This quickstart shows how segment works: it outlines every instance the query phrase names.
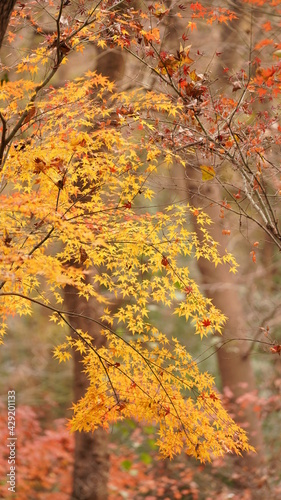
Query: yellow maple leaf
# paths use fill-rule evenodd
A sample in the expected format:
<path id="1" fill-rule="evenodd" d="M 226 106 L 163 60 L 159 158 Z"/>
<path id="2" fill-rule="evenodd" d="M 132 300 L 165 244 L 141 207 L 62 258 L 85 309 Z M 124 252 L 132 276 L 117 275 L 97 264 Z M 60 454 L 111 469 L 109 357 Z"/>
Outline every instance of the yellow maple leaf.
<path id="1" fill-rule="evenodd" d="M 216 173 L 213 167 L 205 165 L 202 165 L 201 164 L 200 169 L 202 173 L 202 180 L 204 181 L 208 181 L 214 178 L 216 174 Z"/>

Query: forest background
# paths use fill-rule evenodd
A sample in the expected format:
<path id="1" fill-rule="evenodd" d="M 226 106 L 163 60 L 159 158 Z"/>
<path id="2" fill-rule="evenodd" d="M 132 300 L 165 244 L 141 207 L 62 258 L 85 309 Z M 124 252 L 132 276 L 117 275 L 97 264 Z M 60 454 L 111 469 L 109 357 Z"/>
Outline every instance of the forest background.
<path id="1" fill-rule="evenodd" d="M 280 182 L 278 157 L 279 139 L 279 17 L 278 2 L 248 2 L 217 6 L 188 2 L 184 5 L 144 4 L 154 23 L 137 43 L 145 50 L 145 67 L 132 53 L 127 34 L 113 15 L 105 36 L 85 44 L 83 51 L 76 51 L 68 44 L 62 48 L 62 58 L 69 61 L 56 70 L 51 83 L 55 89 L 88 71 L 97 71 L 115 81 L 120 91 L 127 92 L 141 85 L 148 90 L 163 88 L 158 78 L 178 82 L 173 91 L 184 92 L 189 102 L 189 111 L 200 120 L 211 123 L 214 110 L 229 127 L 206 132 L 208 147 L 200 148 L 204 129 L 191 131 L 182 122 L 177 125 L 177 138 L 172 137 L 171 128 L 160 129 L 157 140 L 162 142 L 161 149 L 182 149 L 192 174 L 171 165 L 165 171 L 151 177 L 149 188 L 156 191 L 156 206 L 167 206 L 183 200 L 204 209 L 215 222 L 212 233 L 215 240 L 234 255 L 240 266 L 235 279 L 220 267 L 205 265 L 200 258 L 197 269 L 191 255 L 187 256 L 191 276 L 229 319 L 224 331 L 224 340 L 241 339 L 230 343 L 230 350 L 223 350 L 221 341 L 215 336 L 200 340 L 193 335 L 193 326 L 170 314 L 167 307 L 150 306 L 150 314 L 158 328 L 171 338 L 175 335 L 199 363 L 201 371 L 207 370 L 215 375 L 217 387 L 222 391 L 225 408 L 251 433 L 250 442 L 260 449 L 256 456 L 233 463 L 233 459 L 217 458 L 209 465 L 199 465 L 183 455 L 173 461 L 156 461 L 155 431 L 152 425 L 122 421 L 111 426 L 109 447 L 110 453 L 109 496 L 114 498 L 162 498 L 252 498 L 267 495 L 276 496 L 280 490 L 278 474 L 280 407 L 280 335 L 278 328 L 280 318 L 278 213 Z M 71 362 L 60 364 L 53 357 L 53 350 L 58 341 L 58 327 L 48 322 L 49 313 L 35 307 L 32 317 L 10 318 L 8 324 L 9 332 L 1 349 L 1 393 L 2 397 L 1 430 L 3 437 L 7 431 L 6 394 L 10 387 L 17 392 L 17 430 L 19 437 L 17 475 L 20 498 L 68 498 L 71 493 L 74 442 L 61 419 L 71 415 L 73 374 Z M 26 80 L 37 82 L 33 62 L 25 60 L 21 69 L 19 59 L 53 34 L 47 31 L 48 8 L 40 2 L 16 3 L 2 48 L 2 89 L 23 70 Z M 73 19 L 72 9 L 86 9 L 85 2 L 63 2 L 49 8 L 61 10 L 61 30 L 69 29 L 68 16 Z M 22 121 L 16 149 L 22 148 L 21 140 L 27 138 L 36 111 L 30 106 Z M 232 158 L 249 156 L 253 165 L 249 182 L 245 173 L 239 178 L 239 167 L 225 154 L 232 149 Z M 110 120 L 125 119 L 134 115 L 126 98 Z M 10 248 L 11 229 L 3 223 L 2 247 Z M 148 122 L 139 122 L 135 140 L 141 140 Z M 232 129 L 232 120 L 223 116 L 225 109 L 228 114 L 242 112 Z M 80 246 L 79 265 L 84 264 L 89 257 Z M 161 251 L 160 265 L 165 269 L 171 263 Z M 46 174 L 45 165 L 38 162 L 36 175 Z M 132 202 L 123 198 L 124 212 L 132 209 Z M 158 45 L 160 35 L 168 48 L 159 52 Z M 131 28 L 141 33 L 134 14 Z M 188 297 L 196 289 L 189 284 L 184 292 Z M 271 208 L 271 227 L 263 212 Z M 104 6 L 120 14 L 115 3 Z M 5 470 L 7 458 L 3 451 L 1 469 Z M 2 480 L 2 494 L 5 499 L 7 484 Z M 186 66 L 189 79 L 183 78 L 182 67 Z M 51 37 L 48 47 L 53 51 L 56 47 Z M 135 197 L 136 211 L 142 206 Z M 152 73 L 153 61 L 159 71 Z M 177 282 L 179 298 L 183 291 Z M 256 377 L 251 376 L 250 364 Z M 216 350 L 220 356 L 217 366 Z"/>

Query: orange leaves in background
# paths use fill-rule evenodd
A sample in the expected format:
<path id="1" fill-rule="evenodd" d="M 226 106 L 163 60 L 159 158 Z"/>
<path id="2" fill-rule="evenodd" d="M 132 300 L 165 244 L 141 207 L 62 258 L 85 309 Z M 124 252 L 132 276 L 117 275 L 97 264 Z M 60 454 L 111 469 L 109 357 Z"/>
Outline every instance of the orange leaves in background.
<path id="1" fill-rule="evenodd" d="M 203 6 L 203 4 L 199 2 L 194 2 L 196 3 L 191 3 L 190 8 L 192 12 L 192 18 L 194 19 L 198 18 L 199 19 L 206 19 L 208 24 L 212 24 L 215 20 L 221 23 L 227 23 L 227 22 L 237 18 L 235 12 L 228 9 L 221 7 L 216 8 L 218 9 L 214 9 L 209 4 L 208 7 Z"/>
<path id="2" fill-rule="evenodd" d="M 262 26 L 262 29 L 266 32 L 268 32 L 272 30 L 272 26 L 270 21 L 265 22 Z"/>
<path id="3" fill-rule="evenodd" d="M 71 479 L 73 464 L 74 440 L 67 430 L 63 419 L 55 421 L 52 430 L 43 430 L 39 421 L 38 416 L 33 409 L 27 406 L 17 406 L 16 413 L 17 442 L 16 449 L 16 484 L 17 498 L 24 500 L 34 499 L 39 500 L 43 498 L 47 500 L 68 500 L 72 488 Z M 0 457 L 0 498 L 6 498 L 7 492 L 7 481 L 9 449 L 7 447 L 7 409 L 0 405 L 0 446 L 1 450 Z"/>

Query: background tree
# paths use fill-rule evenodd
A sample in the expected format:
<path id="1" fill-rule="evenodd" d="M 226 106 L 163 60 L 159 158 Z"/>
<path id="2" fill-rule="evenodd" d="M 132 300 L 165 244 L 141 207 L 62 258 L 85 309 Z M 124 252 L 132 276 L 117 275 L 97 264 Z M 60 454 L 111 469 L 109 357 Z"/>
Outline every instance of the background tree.
<path id="1" fill-rule="evenodd" d="M 0 4 L 0 49 L 2 44 L 7 28 L 10 16 L 16 2 L 16 0 L 8 0 L 6 1 L 2 0 Z"/>

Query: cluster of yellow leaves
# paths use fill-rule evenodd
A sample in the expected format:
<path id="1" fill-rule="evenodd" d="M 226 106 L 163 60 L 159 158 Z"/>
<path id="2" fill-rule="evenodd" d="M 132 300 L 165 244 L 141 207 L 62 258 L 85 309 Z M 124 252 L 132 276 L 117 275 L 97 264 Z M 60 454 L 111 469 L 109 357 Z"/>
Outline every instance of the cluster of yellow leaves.
<path id="1" fill-rule="evenodd" d="M 246 434 L 232 420 L 222 407 L 220 398 L 214 388 L 214 381 L 208 373 L 201 374 L 184 347 L 175 338 L 169 343 L 166 337 L 154 328 L 149 335 L 143 334 L 135 341 L 125 341 L 121 336 L 113 335 L 111 330 L 104 331 L 109 345 L 96 351 L 89 349 L 84 359 L 85 369 L 90 381 L 90 385 L 85 395 L 74 407 L 74 417 L 69 425 L 72 430 L 94 431 L 98 427 L 109 428 L 110 424 L 128 418 L 134 418 L 139 421 L 154 423 L 158 428 L 157 444 L 162 455 L 170 458 L 183 451 L 204 463 L 229 451 L 237 454 L 251 449 L 247 442 Z M 76 346 L 74 340 L 68 339 L 72 347 L 80 349 L 81 345 Z"/>
<path id="2" fill-rule="evenodd" d="M 195 232 L 186 229 L 187 220 L 195 211 L 188 205 L 172 205 L 163 212 L 141 214 L 137 201 L 141 197 L 151 198 L 152 194 L 148 181 L 151 169 L 163 168 L 167 154 L 153 144 L 147 151 L 133 137 L 128 144 L 128 137 L 113 125 L 114 108 L 103 104 L 103 93 L 111 91 L 111 85 L 104 77 L 88 73 L 85 80 L 80 78 L 61 89 L 53 90 L 36 104 L 36 115 L 27 123 L 32 135 L 11 145 L 3 170 L 3 181 L 6 187 L 1 196 L 3 237 L 1 241 L 3 258 L 2 279 L 4 288 L 13 286 L 13 291 L 28 295 L 38 284 L 37 275 L 44 276 L 53 291 L 68 283 L 74 285 L 87 296 L 97 296 L 95 285 L 85 285 L 84 278 L 86 270 L 93 265 L 102 267 L 102 271 L 92 279 L 118 296 L 134 298 L 136 302 L 135 309 L 145 314 L 147 304 L 152 300 L 170 307 L 175 299 L 174 282 L 179 281 L 182 290 L 191 284 L 187 267 L 180 267 L 178 260 L 182 255 L 208 259 L 216 265 L 227 260 L 235 271 L 235 261 L 227 254 L 220 256 L 216 245 L 205 227 L 211 221 L 198 209 L 195 217 L 204 237 L 201 244 Z M 209 318 L 212 326 L 203 333 L 213 329 L 220 331 L 224 318 L 199 291 L 192 281 L 193 295 L 176 310 L 181 315 L 193 318 L 197 326 L 196 333 L 203 334 L 200 324 L 201 318 Z M 143 109 L 150 107 L 159 112 L 165 108 L 169 114 L 169 105 L 165 97 L 150 94 L 146 102 L 141 92 L 131 96 L 134 103 L 134 117 L 121 117 L 120 123 L 123 129 L 127 121 L 147 123 L 142 117 Z M 131 326 L 131 306 L 127 305 L 117 319 L 128 321 L 131 332 L 139 331 L 139 325 Z M 8 125 L 16 120 L 8 104 L 2 111 Z M 46 248 L 54 241 L 62 243 L 54 255 L 46 253 Z M 81 263 L 81 249 L 86 257 L 82 267 L 72 266 L 68 262 Z M 7 82 L 11 92 L 14 87 Z M 122 106 L 128 106 L 124 98 Z M 40 133 L 44 130 L 43 141 Z"/>

